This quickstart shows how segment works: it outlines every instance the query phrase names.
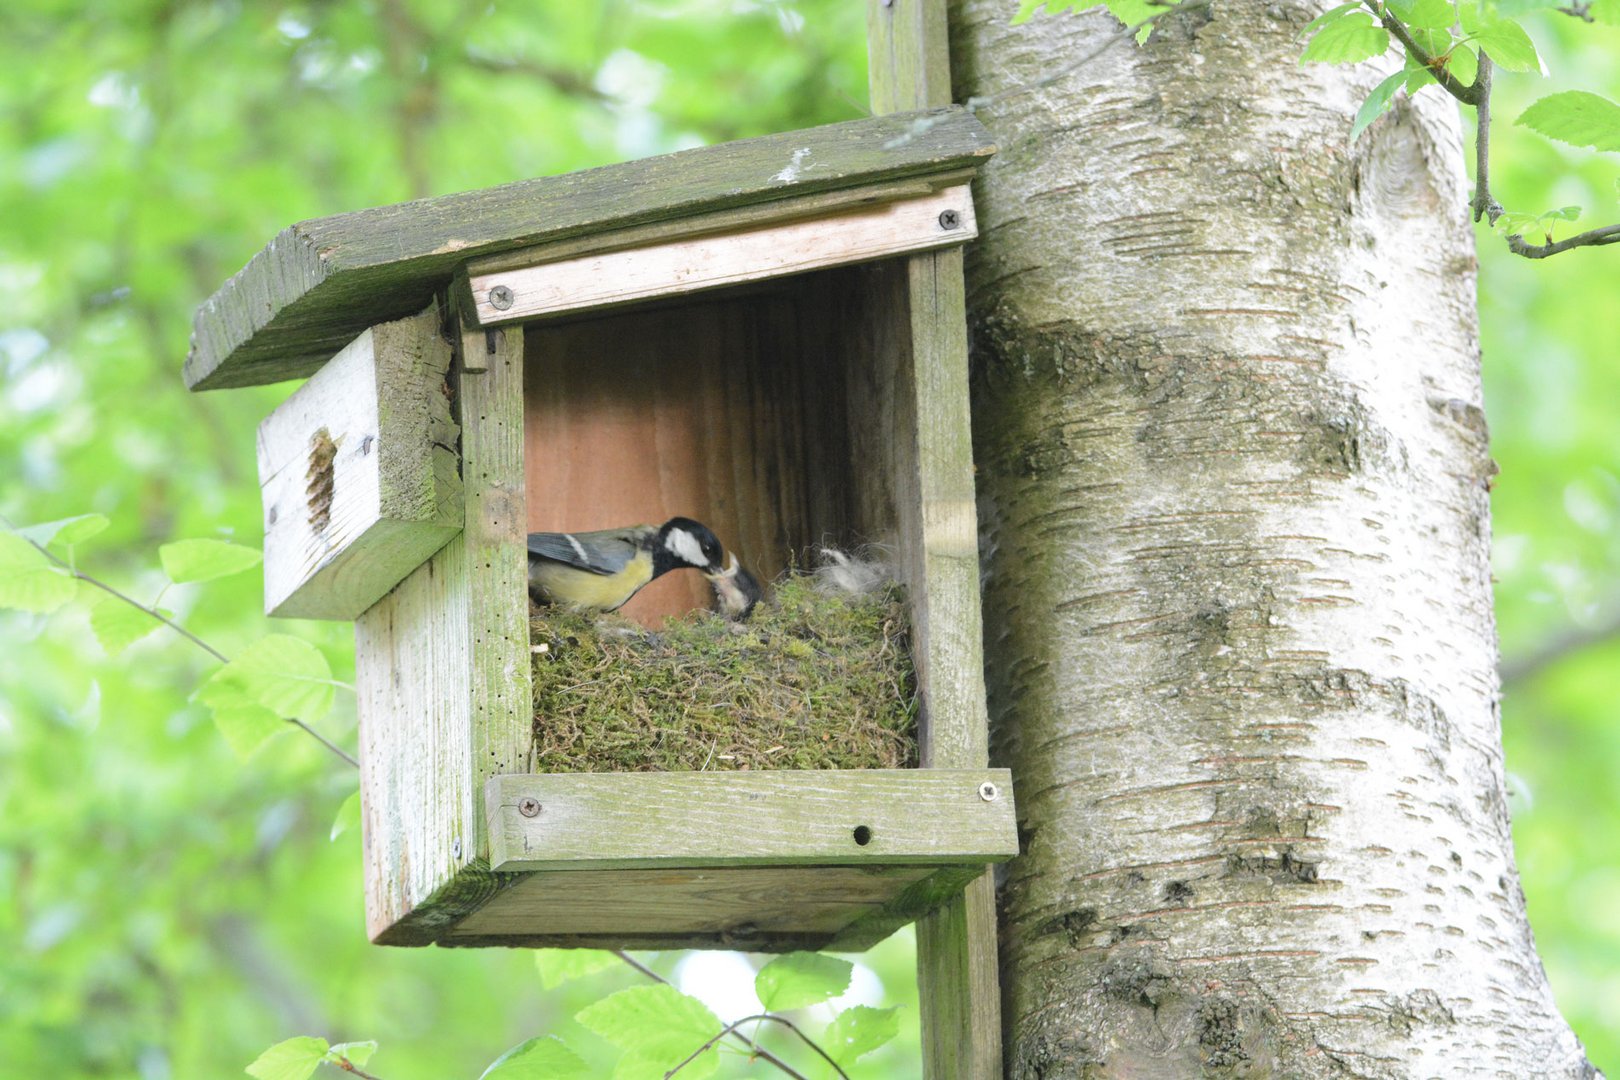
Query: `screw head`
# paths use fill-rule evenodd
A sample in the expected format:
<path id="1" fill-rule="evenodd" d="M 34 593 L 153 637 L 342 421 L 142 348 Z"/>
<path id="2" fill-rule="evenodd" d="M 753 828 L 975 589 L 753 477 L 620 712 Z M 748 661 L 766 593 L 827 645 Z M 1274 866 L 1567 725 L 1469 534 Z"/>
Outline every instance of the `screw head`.
<path id="1" fill-rule="evenodd" d="M 506 285 L 497 285 L 489 290 L 488 297 L 491 306 L 498 310 L 506 310 L 512 307 L 515 298 L 512 290 Z"/>
<path id="2" fill-rule="evenodd" d="M 949 230 L 953 230 L 961 226 L 961 216 L 958 210 L 948 209 L 941 212 L 938 217 L 939 225 L 944 229 Z"/>
<path id="3" fill-rule="evenodd" d="M 990 802 L 995 801 L 999 796 L 999 791 L 996 785 L 992 782 L 987 781 L 980 784 L 978 788 L 978 794 L 983 801 Z"/>
<path id="4" fill-rule="evenodd" d="M 533 818 L 539 815 L 542 810 L 542 806 L 538 799 L 531 797 L 524 797 L 519 801 L 518 806 L 519 813 L 524 816 L 529 818 Z"/>
<path id="5" fill-rule="evenodd" d="M 460 838 L 455 838 L 452 843 L 451 853 L 453 858 L 460 858 L 462 847 Z"/>

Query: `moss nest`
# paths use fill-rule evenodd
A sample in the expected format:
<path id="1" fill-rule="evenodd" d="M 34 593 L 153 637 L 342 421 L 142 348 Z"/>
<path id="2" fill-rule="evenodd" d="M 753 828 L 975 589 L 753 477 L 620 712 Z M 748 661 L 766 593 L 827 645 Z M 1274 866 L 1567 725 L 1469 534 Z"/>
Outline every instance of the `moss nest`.
<path id="1" fill-rule="evenodd" d="M 789 573 L 741 625 L 706 612 L 668 622 L 651 632 L 622 618 L 542 608 L 532 619 L 535 771 L 574 772 L 753 769 L 890 768 L 915 766 L 917 698 L 904 593 L 887 582 L 863 592 L 849 592 L 812 573 Z"/>

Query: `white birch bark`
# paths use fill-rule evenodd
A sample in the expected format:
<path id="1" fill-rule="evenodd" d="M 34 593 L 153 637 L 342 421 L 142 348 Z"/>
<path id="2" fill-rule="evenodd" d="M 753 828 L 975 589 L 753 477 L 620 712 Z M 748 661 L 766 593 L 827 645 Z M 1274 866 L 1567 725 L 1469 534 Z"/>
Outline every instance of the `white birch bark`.
<path id="1" fill-rule="evenodd" d="M 1025 849 L 1000 886 L 1007 1069 L 1009 1077 L 1592 1077 L 1595 1073 L 1555 1008 L 1531 938 L 1513 859 L 1503 787 L 1489 568 L 1489 475 L 1475 309 L 1475 259 L 1457 114 L 1438 94 L 1401 105 L 1354 147 L 1346 141 L 1353 111 L 1383 71 L 1298 65 L 1308 6 L 1221 0 L 1169 19 L 1144 48 L 1121 43 L 1052 85 L 980 108 L 1001 149 L 977 190 L 982 238 L 969 254 L 987 654 L 996 763 L 1013 767 Z M 1099 10 L 1010 26 L 1011 0 L 956 0 L 951 25 L 957 101 L 1033 84 L 1095 49 L 1117 26 Z"/>

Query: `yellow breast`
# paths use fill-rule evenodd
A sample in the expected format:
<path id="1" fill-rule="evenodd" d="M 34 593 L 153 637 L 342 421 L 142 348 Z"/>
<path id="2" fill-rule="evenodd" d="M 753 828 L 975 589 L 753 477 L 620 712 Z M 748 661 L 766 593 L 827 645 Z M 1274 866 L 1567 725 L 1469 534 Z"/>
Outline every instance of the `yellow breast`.
<path id="1" fill-rule="evenodd" d="M 640 551 L 615 575 L 602 575 L 576 569 L 560 563 L 540 562 L 533 569 L 531 579 L 552 602 L 574 607 L 605 611 L 616 610 L 652 578 L 652 561 L 649 552 Z"/>

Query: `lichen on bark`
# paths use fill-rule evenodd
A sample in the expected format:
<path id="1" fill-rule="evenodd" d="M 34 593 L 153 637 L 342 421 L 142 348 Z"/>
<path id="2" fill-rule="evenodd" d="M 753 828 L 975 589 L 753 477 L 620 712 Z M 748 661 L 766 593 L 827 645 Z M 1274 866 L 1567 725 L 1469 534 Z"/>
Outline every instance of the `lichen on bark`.
<path id="1" fill-rule="evenodd" d="M 999 885 L 1007 1072 L 1010 1077 L 1587 1077 L 1594 1073 L 1554 1006 L 1531 939 L 1512 854 L 1503 789 L 1489 574 L 1488 456 L 1481 400 L 1472 249 L 1457 115 L 1440 97 L 1401 104 L 1354 146 L 1347 141 L 1353 111 L 1383 71 L 1299 66 L 1299 31 L 1315 7 L 1236 0 L 1167 17 L 1144 46 L 1119 45 L 1053 85 L 1010 95 L 1093 50 L 1116 26 L 1101 10 L 1010 26 L 1008 4 L 961 0 L 951 6 L 955 97 L 993 100 L 979 113 L 1002 147 L 975 189 L 982 237 L 967 259 L 993 759 L 1014 769 L 1025 849 Z"/>

